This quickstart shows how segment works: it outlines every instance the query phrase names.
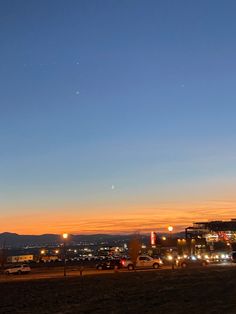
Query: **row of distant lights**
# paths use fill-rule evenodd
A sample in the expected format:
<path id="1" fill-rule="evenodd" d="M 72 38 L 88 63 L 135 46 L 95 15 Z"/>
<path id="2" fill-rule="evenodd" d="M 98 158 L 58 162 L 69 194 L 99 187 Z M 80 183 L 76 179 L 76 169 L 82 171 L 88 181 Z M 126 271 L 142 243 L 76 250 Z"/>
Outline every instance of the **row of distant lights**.
<path id="1" fill-rule="evenodd" d="M 204 257 L 207 260 L 213 259 L 217 260 L 222 259 L 228 259 L 230 258 L 229 254 L 222 254 L 220 255 L 214 255 L 210 257 L 209 255 L 205 255 Z M 196 255 L 198 256 L 191 256 L 191 258 L 192 260 L 201 259 L 203 258 L 201 255 Z M 178 260 L 182 259 L 183 257 L 184 259 L 188 257 L 188 255 L 184 254 L 182 257 L 180 256 L 177 257 Z M 173 260 L 173 256 L 172 255 L 168 255 L 167 258 L 169 260 Z"/>
<path id="2" fill-rule="evenodd" d="M 46 254 L 46 250 L 41 250 L 40 252 L 42 255 Z M 60 251 L 59 250 L 55 250 L 55 254 L 59 254 Z M 75 249 L 75 250 L 72 251 L 75 253 L 79 252 Z M 69 249 L 68 251 L 70 252 L 72 250 Z"/>

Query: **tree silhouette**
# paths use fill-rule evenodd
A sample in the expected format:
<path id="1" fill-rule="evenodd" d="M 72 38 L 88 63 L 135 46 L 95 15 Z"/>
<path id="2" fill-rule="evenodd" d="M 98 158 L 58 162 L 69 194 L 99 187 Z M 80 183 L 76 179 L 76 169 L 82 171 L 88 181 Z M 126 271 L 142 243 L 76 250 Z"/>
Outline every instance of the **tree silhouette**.
<path id="1" fill-rule="evenodd" d="M 141 243 L 139 234 L 135 234 L 132 238 L 129 243 L 128 248 L 129 255 L 134 266 L 135 267 L 136 267 L 136 263 L 138 255 L 140 254 L 141 248 Z"/>

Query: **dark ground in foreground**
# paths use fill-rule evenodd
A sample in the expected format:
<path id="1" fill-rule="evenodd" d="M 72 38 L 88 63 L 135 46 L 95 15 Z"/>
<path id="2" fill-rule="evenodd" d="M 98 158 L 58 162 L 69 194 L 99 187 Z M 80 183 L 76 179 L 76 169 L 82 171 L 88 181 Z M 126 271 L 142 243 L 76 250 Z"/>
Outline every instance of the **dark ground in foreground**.
<path id="1" fill-rule="evenodd" d="M 30 313 L 39 314 L 56 313 L 60 314 L 77 313 L 158 313 L 225 313 L 229 313 L 236 314 L 236 272 L 235 268 L 206 268 L 186 270 L 172 270 L 108 274 L 93 276 L 85 276 L 82 283 L 81 278 L 72 278 L 30 281 L 10 282 L 0 283 L 0 313 Z"/>

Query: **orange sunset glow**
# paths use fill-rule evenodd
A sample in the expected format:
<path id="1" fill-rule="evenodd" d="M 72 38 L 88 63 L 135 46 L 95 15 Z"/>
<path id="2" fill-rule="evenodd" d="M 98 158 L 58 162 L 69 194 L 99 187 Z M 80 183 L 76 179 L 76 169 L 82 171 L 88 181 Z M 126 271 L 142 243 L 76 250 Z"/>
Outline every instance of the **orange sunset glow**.
<path id="1" fill-rule="evenodd" d="M 136 210 L 130 207 L 130 213 L 126 212 L 126 208 L 119 209 L 115 208 L 112 213 L 105 209 L 103 213 L 92 214 L 90 209 L 90 214 L 85 214 L 76 213 L 76 208 L 61 208 L 54 212 L 36 212 L 37 220 L 34 215 L 30 215 L 26 213 L 23 217 L 19 215 L 16 216 L 16 221 L 13 228 L 11 223 L 11 219 L 7 219 L 6 215 L 5 223 L 0 232 L 6 230 L 22 234 L 62 233 L 65 230 L 72 234 L 89 234 L 102 233 L 117 234 L 138 232 L 145 233 L 154 230 L 162 232 L 167 230 L 169 224 L 174 226 L 174 232 L 182 231 L 195 221 L 202 221 L 215 220 L 216 216 L 215 213 L 217 210 L 217 220 L 226 220 L 235 217 L 235 211 L 236 201 L 212 201 L 203 203 L 174 204 L 168 203 L 159 205 L 155 208 L 151 204 L 148 208 L 140 207 Z"/>

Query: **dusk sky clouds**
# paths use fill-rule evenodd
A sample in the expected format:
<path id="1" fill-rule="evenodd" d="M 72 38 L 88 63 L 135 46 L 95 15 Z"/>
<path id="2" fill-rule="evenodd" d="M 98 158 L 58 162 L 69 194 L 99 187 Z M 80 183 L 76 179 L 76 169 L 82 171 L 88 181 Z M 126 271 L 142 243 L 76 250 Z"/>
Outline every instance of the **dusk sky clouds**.
<path id="1" fill-rule="evenodd" d="M 0 200 L 0 231 L 27 233 L 59 232 L 66 231 L 78 233 L 147 231 L 165 229 L 170 222 L 179 229 L 195 220 L 220 219 L 234 218 L 236 175 L 236 96 L 235 92 L 236 78 L 236 2 L 231 0 L 173 1 L 145 0 L 61 1 L 1 0 L 0 5 Z"/>

